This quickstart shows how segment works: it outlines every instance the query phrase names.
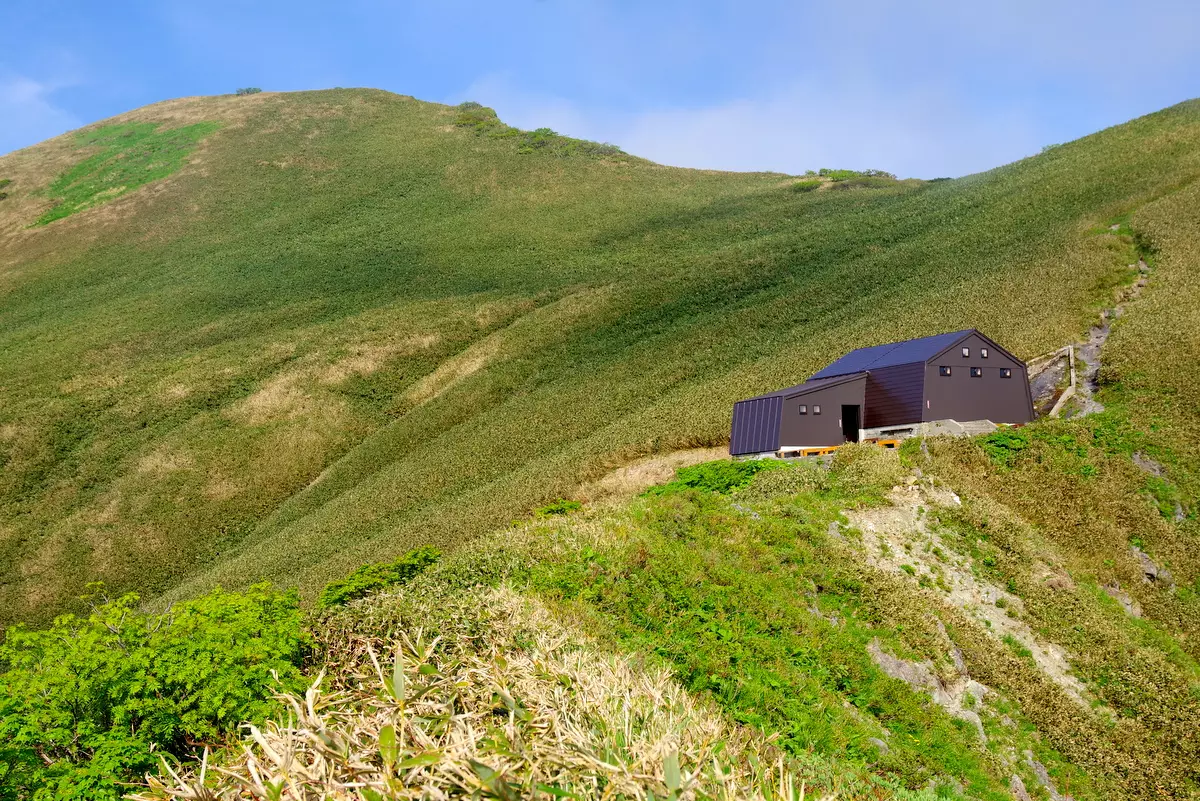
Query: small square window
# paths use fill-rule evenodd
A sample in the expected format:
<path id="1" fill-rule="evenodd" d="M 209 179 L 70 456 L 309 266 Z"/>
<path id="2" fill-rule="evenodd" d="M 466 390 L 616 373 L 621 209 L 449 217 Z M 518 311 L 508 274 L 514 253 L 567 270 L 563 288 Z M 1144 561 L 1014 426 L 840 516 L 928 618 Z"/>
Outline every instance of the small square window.
<path id="1" fill-rule="evenodd" d="M 983 372 L 981 367 L 970 367 L 970 373 L 971 377 L 982 377 Z"/>
<path id="2" fill-rule="evenodd" d="M 981 358 L 988 358 L 988 349 L 986 348 L 981 348 L 980 352 Z"/>
<path id="3" fill-rule="evenodd" d="M 968 347 L 963 347 L 962 350 L 962 356 L 965 358 L 970 356 L 970 348 Z"/>
<path id="4" fill-rule="evenodd" d="M 951 366 L 939 366 L 939 376 L 951 376 Z"/>
<path id="5" fill-rule="evenodd" d="M 1000 377 L 1006 379 L 1011 378 L 1012 374 L 1011 368 L 1000 368 Z"/>
<path id="6" fill-rule="evenodd" d="M 820 415 L 821 413 L 821 406 L 819 405 L 814 405 L 813 408 L 813 414 L 816 415 Z"/>
<path id="7" fill-rule="evenodd" d="M 807 404 L 800 404 L 798 407 L 799 415 L 805 415 L 808 413 Z"/>

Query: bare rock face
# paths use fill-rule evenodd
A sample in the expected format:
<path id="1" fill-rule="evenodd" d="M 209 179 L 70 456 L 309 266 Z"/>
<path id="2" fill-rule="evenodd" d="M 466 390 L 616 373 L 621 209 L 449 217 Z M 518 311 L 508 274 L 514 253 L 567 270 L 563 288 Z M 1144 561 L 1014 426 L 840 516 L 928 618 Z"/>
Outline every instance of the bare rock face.
<path id="1" fill-rule="evenodd" d="M 1032 770 L 1037 779 L 1039 784 L 1045 789 L 1051 801 L 1073 801 L 1071 796 L 1059 793 L 1051 780 L 1046 767 L 1036 759 L 1031 750 L 1025 750 L 1023 753 L 1026 765 Z"/>
<path id="2" fill-rule="evenodd" d="M 987 686 L 974 680 L 968 680 L 965 689 L 966 694 L 972 696 L 977 704 L 981 703 L 983 699 L 990 691 Z"/>
<path id="3" fill-rule="evenodd" d="M 1018 775 L 1013 774 L 1010 780 L 1010 791 L 1016 801 L 1032 801 L 1023 781 Z"/>
<path id="4" fill-rule="evenodd" d="M 885 755 L 889 753 L 890 750 L 885 741 L 879 738 L 872 737 L 867 739 L 869 743 L 877 748 L 881 755 Z"/>
<path id="5" fill-rule="evenodd" d="M 988 742 L 988 740 L 981 718 L 976 712 L 966 709 L 959 709 L 953 712 L 954 717 L 969 723 L 975 728 L 978 737 L 981 743 L 986 746 Z"/>
<path id="6" fill-rule="evenodd" d="M 1119 582 L 1113 582 L 1102 587 L 1106 594 L 1119 602 L 1125 610 L 1131 617 L 1140 618 L 1142 615 L 1142 609 L 1139 603 L 1128 594 L 1121 589 Z"/>
<path id="7" fill-rule="evenodd" d="M 868 653 L 884 673 L 909 685 L 913 690 L 929 695 L 934 702 L 954 717 L 970 723 L 975 729 L 982 744 L 987 745 L 988 739 L 980 716 L 974 711 L 964 707 L 964 700 L 971 695 L 977 704 L 990 690 L 984 685 L 967 678 L 963 664 L 958 677 L 952 684 L 946 684 L 936 673 L 930 661 L 916 662 L 904 660 L 887 653 L 876 637 L 868 646 Z M 955 664 L 961 664 L 962 657 L 960 652 Z"/>
<path id="8" fill-rule="evenodd" d="M 957 706 L 934 671 L 931 663 L 927 661 L 918 663 L 897 658 L 883 650 L 878 638 L 874 638 L 868 646 L 868 651 L 874 661 L 886 675 L 901 680 L 917 691 L 929 694 L 938 705 L 945 708 Z"/>
<path id="9" fill-rule="evenodd" d="M 1147 473 L 1154 476 L 1162 476 L 1164 473 L 1162 466 L 1156 461 L 1148 457 L 1142 451 L 1135 451 L 1132 456 L 1132 460 L 1137 467 Z"/>
<path id="10" fill-rule="evenodd" d="M 1145 582 L 1155 584 L 1162 584 L 1174 588 L 1173 576 L 1166 568 L 1158 566 L 1149 556 L 1136 545 L 1130 545 L 1130 551 L 1138 559 L 1142 567 Z"/>

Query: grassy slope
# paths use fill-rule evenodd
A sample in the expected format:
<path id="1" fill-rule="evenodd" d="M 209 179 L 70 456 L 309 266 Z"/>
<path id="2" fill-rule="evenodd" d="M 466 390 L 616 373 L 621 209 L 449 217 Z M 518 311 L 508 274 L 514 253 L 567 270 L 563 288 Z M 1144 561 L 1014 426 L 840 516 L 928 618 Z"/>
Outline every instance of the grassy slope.
<path id="1" fill-rule="evenodd" d="M 1010 799 L 1015 775 L 1036 799 L 1045 797 L 1038 771 L 1076 800 L 1195 798 L 1200 792 L 1195 733 L 1200 722 L 1196 627 L 1200 617 L 1200 566 L 1194 556 L 1172 559 L 1176 589 L 1144 584 L 1127 550 L 1128 530 L 1112 531 L 1113 521 L 1136 525 L 1159 560 L 1196 536 L 1187 526 L 1163 520 L 1124 448 L 1133 422 L 1118 410 L 1082 422 L 1041 421 L 1025 430 L 1030 445 L 1010 461 L 988 456 L 986 441 L 939 439 L 906 447 L 901 455 L 867 446 L 840 451 L 829 473 L 813 465 L 784 464 L 730 494 L 685 489 L 589 507 L 574 515 L 511 526 L 480 547 L 458 551 L 407 586 L 320 614 L 313 622 L 317 658 L 335 685 L 349 685 L 351 714 L 377 713 L 379 697 L 366 648 L 384 655 L 427 630 L 439 632 L 431 661 L 459 671 L 482 653 L 492 662 L 479 671 L 542 724 L 538 732 L 508 723 L 505 738 L 476 736 L 472 755 L 530 794 L 538 776 L 560 769 L 559 741 L 540 732 L 589 695 L 555 667 L 546 640 L 592 663 L 615 656 L 653 674 L 670 671 L 655 715 L 611 709 L 590 719 L 571 749 L 608 754 L 601 762 L 568 766 L 554 783 L 591 792 L 603 770 L 639 761 L 643 791 L 664 792 L 656 758 L 646 759 L 643 726 L 661 729 L 678 699 L 718 714 L 734 758 L 746 742 L 768 734 L 774 747 L 760 750 L 762 763 L 775 764 L 776 752 L 818 798 Z M 981 587 L 1003 588 L 1009 603 L 995 605 L 1033 642 L 1063 647 L 1086 702 L 1079 704 L 985 616 L 960 606 L 962 584 L 942 572 L 958 565 Z M 977 715 L 987 740 L 902 682 L 886 676 L 868 654 L 872 641 L 897 658 L 925 662 L 945 687 L 961 687 L 968 676 L 989 689 L 968 707 Z M 907 532 L 902 566 L 864 559 L 878 530 L 853 526 L 853 516 L 878 512 L 886 525 L 898 482 L 922 490 L 929 528 Z M 353 732 L 374 784 L 388 781 L 374 738 L 383 722 L 406 720 L 396 710 Z M 432 761 L 437 767 L 395 779 L 399 784 L 449 786 L 462 749 L 451 747 Z M 547 614 L 520 636 L 505 636 L 513 589 Z M 495 689 L 455 696 L 465 720 L 494 718 Z M 704 770 L 689 723 L 679 722 L 684 771 Z M 1132 617 L 1099 588 L 1117 581 L 1142 605 L 1142 617 Z M 601 697 L 639 700 L 629 680 L 606 675 Z M 508 682 L 512 664 L 540 665 L 535 681 Z M 1062 501 L 1055 511 L 1027 488 L 1043 487 Z M 1072 517 L 1085 500 L 1103 507 L 1087 519 Z M 249 778 L 239 752 L 228 750 L 236 774 Z M 351 725 L 335 721 L 331 733 L 347 736 Z"/>
<path id="2" fill-rule="evenodd" d="M 69 136 L 0 159 L 0 176 L 14 179 L 0 212 L 0 608 L 5 620 L 47 615 L 93 578 L 160 593 L 266 577 L 312 588 L 358 564 L 429 542 L 452 548 L 636 454 L 723 439 L 731 400 L 793 380 L 851 346 L 975 325 L 1029 357 L 1070 339 L 1123 273 L 1128 247 L 1102 223 L 1145 206 L 1147 215 L 1200 172 L 1200 105 L 1185 104 L 992 172 L 952 182 L 869 190 L 796 193 L 785 176 L 677 170 L 629 159 L 521 153 L 517 143 L 454 127 L 454 110 L 380 92 L 340 91 L 176 101 L 127 114 L 123 121 L 218 122 L 183 169 L 165 180 L 42 227 L 26 228 L 52 205 L 41 193 L 90 152 Z"/>

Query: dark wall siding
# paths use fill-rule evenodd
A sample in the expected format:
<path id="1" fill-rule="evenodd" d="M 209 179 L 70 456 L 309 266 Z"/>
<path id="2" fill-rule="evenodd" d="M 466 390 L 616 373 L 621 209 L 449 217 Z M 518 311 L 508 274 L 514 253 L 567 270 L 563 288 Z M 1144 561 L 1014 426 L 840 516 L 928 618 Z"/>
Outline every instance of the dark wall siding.
<path id="1" fill-rule="evenodd" d="M 731 429 L 730 448 L 731 455 L 737 455 L 775 451 L 779 446 L 780 422 L 780 410 L 784 398 L 776 396 L 754 400 L 741 401 L 735 404 Z"/>
<path id="2" fill-rule="evenodd" d="M 783 403 L 780 446 L 801 447 L 839 445 L 844 441 L 841 418 L 841 406 L 845 404 L 864 405 L 864 395 L 866 379 L 865 375 L 846 382 L 786 398 Z M 808 414 L 800 415 L 797 408 L 803 403 L 808 406 Z M 822 406 L 822 415 L 813 414 L 813 405 Z"/>
<path id="3" fill-rule="evenodd" d="M 925 367 L 925 398 L 924 421 L 950 419 L 965 421 L 986 419 L 996 423 L 1024 423 L 1033 420 L 1026 366 L 976 335 L 972 335 L 954 348 L 931 360 Z M 1006 379 L 999 377 L 1002 366 L 1012 369 L 1012 378 Z M 976 378 L 970 376 L 970 367 L 982 367 L 983 376 Z M 950 366 L 950 377 L 940 376 L 940 366 Z M 983 359 L 980 354 L 983 347 L 989 347 L 989 358 Z M 970 347 L 970 357 L 962 357 L 962 346 Z"/>
<path id="4" fill-rule="evenodd" d="M 922 363 L 884 368 L 870 371 L 866 385 L 866 407 L 864 428 L 874 428 L 918 422 L 922 421 L 923 389 L 926 366 Z"/>

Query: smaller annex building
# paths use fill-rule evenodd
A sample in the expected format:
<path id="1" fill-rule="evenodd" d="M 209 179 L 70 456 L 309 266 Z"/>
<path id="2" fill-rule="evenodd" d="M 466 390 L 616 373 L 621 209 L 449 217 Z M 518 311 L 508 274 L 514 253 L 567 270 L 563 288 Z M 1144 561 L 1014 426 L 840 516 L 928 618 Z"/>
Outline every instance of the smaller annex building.
<path id="1" fill-rule="evenodd" d="M 867 438 L 911 436 L 924 424 L 951 421 L 960 424 L 988 421 L 992 423 L 1030 423 L 1034 413 L 1025 363 L 975 329 L 971 329 L 853 350 L 798 385 L 737 402 L 734 407 L 730 443 L 730 455 L 779 454 L 813 448 L 830 447 Z"/>

